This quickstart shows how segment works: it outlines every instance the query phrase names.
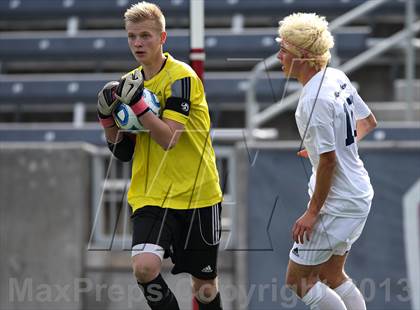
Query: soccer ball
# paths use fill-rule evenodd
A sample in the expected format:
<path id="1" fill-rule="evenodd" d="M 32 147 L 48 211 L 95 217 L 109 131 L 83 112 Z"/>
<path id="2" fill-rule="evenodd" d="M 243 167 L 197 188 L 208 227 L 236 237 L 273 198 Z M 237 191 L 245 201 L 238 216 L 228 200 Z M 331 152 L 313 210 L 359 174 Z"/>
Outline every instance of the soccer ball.
<path id="1" fill-rule="evenodd" d="M 137 117 L 134 113 L 129 105 L 122 103 L 118 104 L 113 113 L 114 120 L 119 128 L 125 130 L 130 130 L 135 131 L 144 130 L 144 128 Z M 143 91 L 143 98 L 147 103 L 153 113 L 159 117 L 160 108 L 160 104 L 158 98 L 154 93 L 149 90 L 145 88 Z"/>

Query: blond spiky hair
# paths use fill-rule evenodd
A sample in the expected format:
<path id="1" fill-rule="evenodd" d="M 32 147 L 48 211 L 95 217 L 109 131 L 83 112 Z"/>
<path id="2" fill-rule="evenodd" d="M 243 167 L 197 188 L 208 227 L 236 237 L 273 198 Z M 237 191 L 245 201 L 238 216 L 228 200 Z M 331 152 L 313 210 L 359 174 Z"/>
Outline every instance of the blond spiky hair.
<path id="1" fill-rule="evenodd" d="M 292 47 L 294 53 L 298 56 L 311 59 L 309 63 L 319 69 L 326 66 L 331 57 L 330 50 L 334 45 L 334 39 L 329 30 L 328 29 L 328 23 L 325 18 L 314 13 L 293 13 L 279 22 L 279 27 L 278 32 L 281 40 Z"/>
<path id="2" fill-rule="evenodd" d="M 148 20 L 156 21 L 155 22 L 157 26 L 158 30 L 162 32 L 165 31 L 166 24 L 165 22 L 165 18 L 160 8 L 155 4 L 143 1 L 136 4 L 134 4 L 125 12 L 124 17 L 125 23 L 129 22 L 136 23 Z"/>

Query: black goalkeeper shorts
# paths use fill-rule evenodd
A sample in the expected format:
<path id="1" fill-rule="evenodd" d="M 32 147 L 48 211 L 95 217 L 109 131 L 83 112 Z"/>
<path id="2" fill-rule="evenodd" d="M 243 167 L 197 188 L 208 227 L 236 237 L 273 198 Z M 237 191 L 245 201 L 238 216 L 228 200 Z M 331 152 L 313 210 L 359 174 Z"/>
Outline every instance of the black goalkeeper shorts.
<path id="1" fill-rule="evenodd" d="M 165 251 L 165 258 L 171 257 L 174 266 L 171 273 L 175 274 L 186 272 L 199 279 L 205 280 L 214 279 L 217 275 L 217 265 L 218 251 L 221 234 L 221 203 L 212 206 L 195 209 L 179 210 L 158 207 L 156 206 L 146 206 L 136 210 L 131 217 L 133 226 L 133 237 L 132 246 L 143 244 L 152 244 L 161 246 Z"/>

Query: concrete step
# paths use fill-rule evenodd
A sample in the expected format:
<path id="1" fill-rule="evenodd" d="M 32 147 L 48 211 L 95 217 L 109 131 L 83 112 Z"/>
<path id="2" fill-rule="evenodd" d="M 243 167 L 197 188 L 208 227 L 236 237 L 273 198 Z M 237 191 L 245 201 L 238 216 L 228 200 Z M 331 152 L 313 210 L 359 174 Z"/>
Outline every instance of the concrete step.
<path id="1" fill-rule="evenodd" d="M 368 105 L 374 114 L 378 121 L 391 121 L 395 122 L 400 121 L 420 121 L 420 102 L 415 102 L 412 107 L 410 115 L 407 111 L 408 108 L 406 102 L 367 102 Z"/>

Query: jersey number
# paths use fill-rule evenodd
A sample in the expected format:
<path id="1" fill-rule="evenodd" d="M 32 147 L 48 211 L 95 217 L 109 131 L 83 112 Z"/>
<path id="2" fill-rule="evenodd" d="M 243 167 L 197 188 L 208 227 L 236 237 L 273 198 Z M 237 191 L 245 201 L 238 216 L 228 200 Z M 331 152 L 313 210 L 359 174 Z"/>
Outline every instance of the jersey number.
<path id="1" fill-rule="evenodd" d="M 354 115 L 352 109 L 349 114 L 349 112 L 347 108 L 345 102 L 343 105 L 346 116 L 346 127 L 347 135 L 345 143 L 346 141 L 346 146 L 348 146 L 354 143 L 355 142 L 355 138 L 357 135 L 357 131 L 352 127 L 354 120 Z M 346 99 L 346 101 L 349 106 L 353 104 L 352 100 L 350 97 Z"/>

